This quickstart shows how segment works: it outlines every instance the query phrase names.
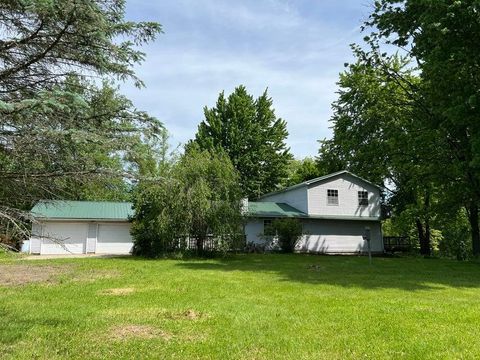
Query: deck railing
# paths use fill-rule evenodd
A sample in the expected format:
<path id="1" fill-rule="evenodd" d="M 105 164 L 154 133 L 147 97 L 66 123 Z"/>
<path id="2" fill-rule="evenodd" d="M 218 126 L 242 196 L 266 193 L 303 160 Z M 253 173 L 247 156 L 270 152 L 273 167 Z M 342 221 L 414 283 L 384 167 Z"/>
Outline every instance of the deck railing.
<path id="1" fill-rule="evenodd" d="M 406 252 L 411 250 L 412 249 L 412 245 L 409 237 L 405 236 L 384 236 L 383 238 L 384 248 L 385 252 Z"/>
<path id="2" fill-rule="evenodd" d="M 175 242 L 169 244 L 165 250 L 168 251 L 184 250 L 193 251 L 198 251 L 199 243 L 195 237 L 187 236 L 182 236 L 177 238 Z M 223 246 L 223 239 L 209 235 L 203 240 L 203 244 L 201 244 L 203 252 L 214 252 L 220 250 Z M 228 251 L 236 251 L 243 250 L 246 245 L 246 236 L 238 235 L 235 241 L 229 241 L 228 247 Z"/>

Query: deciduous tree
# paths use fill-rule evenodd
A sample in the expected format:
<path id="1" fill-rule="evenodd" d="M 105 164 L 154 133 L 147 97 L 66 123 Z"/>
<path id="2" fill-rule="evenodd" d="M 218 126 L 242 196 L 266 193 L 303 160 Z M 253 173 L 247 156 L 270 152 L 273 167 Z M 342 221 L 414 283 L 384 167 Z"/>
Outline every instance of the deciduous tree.
<path id="1" fill-rule="evenodd" d="M 196 252 L 203 255 L 205 242 L 210 237 L 215 243 L 215 250 L 224 252 L 234 247 L 242 232 L 242 216 L 240 206 L 241 191 L 239 186 L 238 175 L 227 155 L 222 152 L 202 151 L 192 147 L 164 176 L 160 181 L 153 182 L 147 181 L 141 184 L 137 192 L 135 203 L 135 215 L 133 225 L 133 234 L 135 241 L 134 251 L 138 254 L 149 256 L 157 256 L 163 253 L 175 251 L 183 252 L 187 249 L 186 241 L 193 238 L 196 243 Z"/>
<path id="2" fill-rule="evenodd" d="M 408 208 L 417 230 L 422 254 L 429 255 L 431 250 L 430 235 L 432 182 L 428 164 L 436 156 L 434 136 L 431 132 L 423 131 L 416 102 L 412 100 L 406 88 L 407 84 L 418 84 L 420 80 L 416 77 L 406 61 L 398 56 L 391 58 L 385 66 L 401 75 L 401 82 L 390 79 L 383 68 L 363 59 L 359 50 L 355 48 L 359 59 L 340 75 L 339 86 L 339 99 L 333 103 L 334 114 L 331 120 L 333 124 L 333 138 L 322 142 L 318 159 L 319 166 L 334 171 L 345 168 L 375 183 L 387 185 L 390 189 L 386 199 L 398 215 Z"/>
<path id="3" fill-rule="evenodd" d="M 479 206 L 480 200 L 480 109 L 480 96 L 478 88 L 480 73 L 480 50 L 476 40 L 480 35 L 479 3 L 475 0 L 452 1 L 448 0 L 429 1 L 425 0 L 380 0 L 375 2 L 374 11 L 365 25 L 372 28 L 372 33 L 368 40 L 373 44 L 384 42 L 395 45 L 407 52 L 411 58 L 416 60 L 422 83 L 422 89 L 415 89 L 423 112 L 422 123 L 427 131 L 436 131 L 443 156 L 433 166 L 436 175 L 435 180 L 451 200 L 457 199 L 457 203 L 465 206 L 471 226 L 472 248 L 475 256 L 480 256 Z"/>

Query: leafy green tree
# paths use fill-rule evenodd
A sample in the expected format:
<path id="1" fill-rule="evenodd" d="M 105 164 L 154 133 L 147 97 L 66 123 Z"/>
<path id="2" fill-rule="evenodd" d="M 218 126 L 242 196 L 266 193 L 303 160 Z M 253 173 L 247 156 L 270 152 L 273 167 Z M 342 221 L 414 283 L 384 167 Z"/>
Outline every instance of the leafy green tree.
<path id="1" fill-rule="evenodd" d="M 202 149 L 223 149 L 229 156 L 234 166 L 240 174 L 240 182 L 244 195 L 253 198 L 276 189 L 287 176 L 287 164 L 292 157 L 285 143 L 288 134 L 285 121 L 276 117 L 271 100 L 266 91 L 256 100 L 248 94 L 244 86 L 238 86 L 233 93 L 226 98 L 223 92 L 219 95 L 215 108 L 204 108 L 205 119 L 199 126 L 195 139 L 187 147 L 187 149 L 195 143 Z"/>
<path id="2" fill-rule="evenodd" d="M 289 162 L 288 169 L 288 176 L 284 181 L 283 185 L 287 187 L 307 181 L 313 179 L 322 175 L 326 175 L 326 173 L 321 173 L 315 160 L 309 157 L 307 157 L 301 160 L 294 159 Z"/>
<path id="3" fill-rule="evenodd" d="M 215 250 L 223 252 L 235 247 L 236 242 L 241 236 L 242 215 L 240 205 L 241 193 L 238 183 L 238 175 L 226 154 L 207 151 L 201 151 L 196 148 L 191 147 L 189 152 L 182 156 L 163 177 L 160 181 L 153 182 L 147 181 L 140 185 L 135 201 L 135 214 L 132 233 L 135 240 L 135 253 L 147 256 L 157 256 L 163 253 L 177 251 L 181 252 L 187 250 L 186 240 L 195 239 L 197 254 L 203 254 L 206 240 L 211 237 L 215 242 Z"/>
<path id="4" fill-rule="evenodd" d="M 410 57 L 416 61 L 422 81 L 422 87 L 414 89 L 417 102 L 423 111 L 422 125 L 427 132 L 436 131 L 442 157 L 432 164 L 432 173 L 435 173 L 435 181 L 442 190 L 448 200 L 457 203 L 456 208 L 464 205 L 470 223 L 473 255 L 480 256 L 479 206 L 480 200 L 480 126 L 478 119 L 480 114 L 478 84 L 480 73 L 480 49 L 475 41 L 480 35 L 480 22 L 478 14 L 478 0 L 449 1 L 407 0 L 400 1 L 380 0 L 375 2 L 374 10 L 366 25 L 373 28 L 371 36 L 367 39 L 375 48 L 379 42 L 386 42 L 407 50 Z M 398 78 L 393 72 L 392 79 Z"/>
<path id="5" fill-rule="evenodd" d="M 339 76 L 339 99 L 333 103 L 334 114 L 332 118 L 334 135 L 332 139 L 322 141 L 318 159 L 319 166 L 334 171 L 345 168 L 378 184 L 387 184 L 390 188 L 387 198 L 388 203 L 393 207 L 396 213 L 401 213 L 408 208 L 417 229 L 421 253 L 428 256 L 431 250 L 430 233 L 431 211 L 431 197 L 434 189 L 429 178 L 428 163 L 435 154 L 434 137 L 431 132 L 423 132 L 419 121 L 417 103 L 411 100 L 409 93 L 405 89 L 406 83 L 418 84 L 420 80 L 415 76 L 405 59 L 395 56 L 385 65 L 402 76 L 403 82 L 391 81 L 383 68 L 363 59 L 357 51 L 358 59 L 356 63 L 349 65 L 347 70 Z"/>
<path id="6" fill-rule="evenodd" d="M 140 144 L 155 141 L 163 136 L 164 129 L 157 120 L 134 108 L 131 102 L 119 94 L 117 88 L 111 84 L 118 80 L 133 80 L 138 87 L 143 84 L 135 75 L 133 66 L 145 59 L 138 47 L 154 39 L 161 29 L 159 24 L 146 22 L 138 23 L 124 20 L 125 1 L 119 0 L 52 1 L 34 0 L 15 1 L 5 1 L 0 4 L 0 19 L 2 26 L 0 37 L 0 165 L 0 223 L 11 223 L 25 229 L 23 221 L 28 215 L 24 212 L 38 199 L 61 198 L 100 197 L 99 192 L 108 191 L 107 185 L 115 187 L 107 197 L 117 198 L 118 193 L 124 194 L 125 184 L 122 178 L 128 165 L 125 160 L 141 157 Z M 100 87 L 92 78 L 103 79 L 104 83 Z"/>

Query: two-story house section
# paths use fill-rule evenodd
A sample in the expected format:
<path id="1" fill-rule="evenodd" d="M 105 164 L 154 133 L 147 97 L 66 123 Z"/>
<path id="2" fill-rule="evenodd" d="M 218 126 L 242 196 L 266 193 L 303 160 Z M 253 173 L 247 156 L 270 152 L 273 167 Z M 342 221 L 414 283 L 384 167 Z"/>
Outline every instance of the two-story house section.
<path id="1" fill-rule="evenodd" d="M 347 171 L 341 171 L 301 183 L 261 197 L 254 202 L 248 202 L 248 211 L 249 219 L 245 227 L 247 242 L 262 244 L 272 236 L 270 225 L 274 219 L 285 217 L 296 217 L 302 222 L 304 235 L 297 246 L 297 251 L 324 253 L 362 253 L 368 250 L 367 238 L 369 238 L 372 252 L 383 252 L 383 244 L 380 219 L 381 211 L 380 207 L 381 191 L 380 187 Z"/>

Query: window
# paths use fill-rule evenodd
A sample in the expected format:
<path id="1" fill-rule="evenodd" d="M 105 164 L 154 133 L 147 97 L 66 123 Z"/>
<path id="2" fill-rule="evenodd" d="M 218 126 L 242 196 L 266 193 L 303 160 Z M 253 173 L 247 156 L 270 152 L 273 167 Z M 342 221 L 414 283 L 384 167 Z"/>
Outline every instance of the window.
<path id="1" fill-rule="evenodd" d="M 275 231 L 272 226 L 272 219 L 265 219 L 263 222 L 263 234 L 268 236 L 272 236 L 275 235 Z"/>
<path id="2" fill-rule="evenodd" d="M 328 189 L 327 192 L 327 204 L 330 205 L 337 205 L 339 204 L 338 195 L 338 190 L 332 189 Z"/>
<path id="3" fill-rule="evenodd" d="M 366 191 L 358 191 L 358 202 L 359 206 L 368 206 L 368 192 Z"/>

